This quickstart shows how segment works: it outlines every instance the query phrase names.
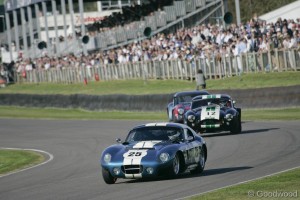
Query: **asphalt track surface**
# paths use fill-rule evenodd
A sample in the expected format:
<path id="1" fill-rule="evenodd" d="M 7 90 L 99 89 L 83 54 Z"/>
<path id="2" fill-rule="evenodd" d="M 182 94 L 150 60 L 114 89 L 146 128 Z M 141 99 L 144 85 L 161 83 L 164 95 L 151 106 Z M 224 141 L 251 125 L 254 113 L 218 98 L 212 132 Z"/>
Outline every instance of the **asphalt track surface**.
<path id="1" fill-rule="evenodd" d="M 237 135 L 219 134 L 205 137 L 208 145 L 208 158 L 205 171 L 200 175 L 184 174 L 175 179 L 134 180 L 120 179 L 113 185 L 106 185 L 102 179 L 99 158 L 103 149 L 115 142 L 115 138 L 120 137 L 124 139 L 129 129 L 134 126 L 146 122 L 136 121 L 80 121 L 58 120 L 34 120 L 12 119 L 0 119 L 0 147 L 38 149 L 48 152 L 54 156 L 53 160 L 44 165 L 0 178 L 0 200 L 39 200 L 58 199 L 85 200 L 91 199 L 100 200 L 112 199 L 116 200 L 149 199 L 177 199 L 263 176 L 291 168 L 300 166 L 300 121 L 277 122 L 253 122 L 249 121 L 243 122 L 243 132 Z"/>

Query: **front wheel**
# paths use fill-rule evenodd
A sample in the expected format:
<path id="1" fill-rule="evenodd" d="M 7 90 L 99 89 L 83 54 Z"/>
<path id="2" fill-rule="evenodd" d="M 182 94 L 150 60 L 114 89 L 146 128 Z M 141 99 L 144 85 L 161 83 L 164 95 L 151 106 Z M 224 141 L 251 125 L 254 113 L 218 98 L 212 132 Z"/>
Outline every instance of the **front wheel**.
<path id="1" fill-rule="evenodd" d="M 116 182 L 117 178 L 113 177 L 108 170 L 107 170 L 103 168 L 102 169 L 102 175 L 104 180 L 106 184 L 114 184 Z"/>
<path id="2" fill-rule="evenodd" d="M 176 154 L 174 159 L 173 160 L 171 169 L 169 174 L 171 178 L 172 177 L 176 177 L 179 173 L 180 171 L 180 160 L 178 154 Z"/>
<path id="3" fill-rule="evenodd" d="M 233 134 L 236 134 L 241 133 L 241 121 L 238 119 L 236 119 L 233 123 L 230 131 L 232 135 Z"/>

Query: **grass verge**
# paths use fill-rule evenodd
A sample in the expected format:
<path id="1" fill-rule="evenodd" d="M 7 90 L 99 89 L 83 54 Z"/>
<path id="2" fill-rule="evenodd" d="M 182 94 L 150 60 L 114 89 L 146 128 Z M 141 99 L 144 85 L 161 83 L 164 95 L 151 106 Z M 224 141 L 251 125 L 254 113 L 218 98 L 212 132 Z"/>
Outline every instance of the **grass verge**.
<path id="1" fill-rule="evenodd" d="M 0 89 L 0 93 L 7 94 L 64 94 L 62 95 L 79 94 L 104 95 L 113 94 L 129 94 L 133 95 L 144 94 L 168 94 L 186 90 L 194 90 L 196 86 L 195 81 L 181 80 L 147 80 L 146 84 L 143 80 L 113 80 L 115 81 L 95 82 L 89 82 L 86 86 L 82 83 L 76 84 L 63 84 L 51 83 L 31 84 L 27 83 L 19 84 L 13 84 L 8 87 Z M 259 73 L 245 74 L 241 76 L 235 76 L 222 79 L 211 79 L 207 80 L 207 90 L 234 89 L 247 89 L 252 88 L 275 87 L 280 87 L 296 85 L 300 85 L 300 72 L 274 72 L 272 73 Z"/>
<path id="2" fill-rule="evenodd" d="M 33 151 L 25 150 L 18 150 L 4 149 L 0 149 L 0 175 L 26 168 L 27 168 L 40 163 L 44 161 L 44 156 L 41 154 Z"/>
<path id="3" fill-rule="evenodd" d="M 221 189 L 201 195 L 190 198 L 192 200 L 224 200 L 222 199 L 231 200 L 245 200 L 254 199 L 252 200 L 259 199 L 299 199 L 300 195 L 300 168 L 285 172 L 268 177 L 242 184 Z"/>
<path id="4" fill-rule="evenodd" d="M 6 106 L 0 106 L 0 118 L 16 118 L 47 119 L 68 119 L 91 120 L 103 120 L 107 119 L 124 120 L 146 120 L 163 121 L 167 121 L 167 114 L 165 111 L 159 112 L 142 112 L 120 111 L 90 111 L 78 109 L 67 109 L 45 108 L 34 108 Z M 300 107 L 294 107 L 296 108 L 273 109 L 264 109 L 242 110 L 242 120 L 249 120 L 253 121 L 262 120 L 300 120 Z"/>

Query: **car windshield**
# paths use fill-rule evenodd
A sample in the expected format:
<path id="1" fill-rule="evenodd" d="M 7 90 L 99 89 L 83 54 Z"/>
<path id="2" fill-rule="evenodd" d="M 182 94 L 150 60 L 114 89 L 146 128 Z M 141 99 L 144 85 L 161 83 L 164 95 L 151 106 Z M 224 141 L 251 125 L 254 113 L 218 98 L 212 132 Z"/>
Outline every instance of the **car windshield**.
<path id="1" fill-rule="evenodd" d="M 182 103 L 190 103 L 194 97 L 200 95 L 198 94 L 188 94 L 190 95 L 179 96 L 175 97 L 174 100 L 175 105 Z"/>
<path id="2" fill-rule="evenodd" d="M 227 106 L 227 107 L 231 107 L 231 102 L 229 98 L 215 98 L 211 99 L 205 99 L 197 100 L 192 102 L 192 109 L 195 109 L 201 107 L 210 105 L 214 104 L 218 105 L 222 107 Z"/>
<path id="3" fill-rule="evenodd" d="M 126 142 L 145 141 L 165 141 L 177 139 L 183 139 L 183 129 L 176 127 L 170 127 L 154 126 L 151 126 L 147 127 L 143 127 L 135 129 L 134 129 L 131 131 L 129 133 L 126 139 Z"/>

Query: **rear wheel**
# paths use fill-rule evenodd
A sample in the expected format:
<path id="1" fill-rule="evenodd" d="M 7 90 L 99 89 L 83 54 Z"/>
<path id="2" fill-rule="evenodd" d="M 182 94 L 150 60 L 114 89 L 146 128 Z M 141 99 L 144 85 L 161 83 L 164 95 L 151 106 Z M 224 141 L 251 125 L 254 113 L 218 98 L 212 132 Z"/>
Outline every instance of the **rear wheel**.
<path id="1" fill-rule="evenodd" d="M 105 182 L 105 183 L 110 184 L 114 184 L 116 182 L 117 178 L 113 177 L 108 170 L 107 170 L 103 168 L 102 169 L 102 175 Z"/>
<path id="2" fill-rule="evenodd" d="M 205 167 L 205 154 L 203 149 L 202 148 L 199 156 L 199 158 L 198 165 L 196 169 L 190 171 L 191 174 L 198 174 L 202 173 Z"/>

